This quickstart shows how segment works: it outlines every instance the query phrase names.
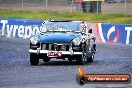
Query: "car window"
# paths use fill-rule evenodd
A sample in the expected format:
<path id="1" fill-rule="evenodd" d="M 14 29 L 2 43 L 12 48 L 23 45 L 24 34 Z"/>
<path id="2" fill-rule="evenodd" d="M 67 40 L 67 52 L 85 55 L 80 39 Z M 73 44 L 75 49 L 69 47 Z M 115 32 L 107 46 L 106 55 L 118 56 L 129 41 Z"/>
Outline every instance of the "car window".
<path id="1" fill-rule="evenodd" d="M 76 31 L 80 31 L 80 22 L 49 22 L 44 24 L 44 28 L 47 30 L 69 30 Z"/>

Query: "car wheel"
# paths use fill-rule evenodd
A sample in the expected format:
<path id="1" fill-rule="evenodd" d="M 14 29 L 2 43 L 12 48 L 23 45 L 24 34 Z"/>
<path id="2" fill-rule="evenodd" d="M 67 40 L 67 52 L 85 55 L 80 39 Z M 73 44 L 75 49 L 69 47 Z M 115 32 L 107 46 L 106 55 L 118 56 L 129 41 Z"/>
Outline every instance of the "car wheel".
<path id="1" fill-rule="evenodd" d="M 72 59 L 68 58 L 69 61 L 72 62 Z"/>
<path id="2" fill-rule="evenodd" d="M 50 60 L 51 59 L 46 56 L 44 56 L 43 61 L 45 62 L 49 62 Z"/>
<path id="3" fill-rule="evenodd" d="M 89 62 L 93 62 L 94 56 L 93 47 L 90 46 L 86 46 L 86 61 Z"/>
<path id="4" fill-rule="evenodd" d="M 94 53 L 92 53 L 91 57 L 87 58 L 87 62 L 93 62 L 94 58 Z"/>
<path id="5" fill-rule="evenodd" d="M 79 65 L 83 65 L 84 63 L 84 59 L 82 55 L 78 55 L 80 56 L 76 56 L 76 63 Z"/>
<path id="6" fill-rule="evenodd" d="M 35 54 L 30 53 L 30 61 L 31 65 L 38 65 L 39 61 L 38 56 Z"/>
<path id="7" fill-rule="evenodd" d="M 74 58 L 72 57 L 68 57 L 68 61 L 71 62 L 72 62 Z"/>

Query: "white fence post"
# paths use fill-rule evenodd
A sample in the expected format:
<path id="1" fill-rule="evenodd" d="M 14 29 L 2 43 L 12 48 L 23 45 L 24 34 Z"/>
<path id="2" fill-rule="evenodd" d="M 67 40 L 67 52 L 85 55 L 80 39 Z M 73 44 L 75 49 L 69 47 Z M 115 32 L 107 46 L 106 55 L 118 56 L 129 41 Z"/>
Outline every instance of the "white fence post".
<path id="1" fill-rule="evenodd" d="M 71 13 L 73 13 L 73 6 L 74 0 L 72 0 L 71 3 Z"/>
<path id="2" fill-rule="evenodd" d="M 97 1 L 97 15 L 99 12 L 99 6 L 98 3 L 99 5 L 98 0 Z"/>
<path id="3" fill-rule="evenodd" d="M 22 0 L 22 4 L 21 6 L 23 9 L 23 4 L 24 4 L 23 0 Z"/>
<path id="4" fill-rule="evenodd" d="M 48 0 L 46 0 L 46 8 L 48 8 Z"/>
<path id="5" fill-rule="evenodd" d="M 127 14 L 127 0 L 125 0 L 125 14 Z"/>

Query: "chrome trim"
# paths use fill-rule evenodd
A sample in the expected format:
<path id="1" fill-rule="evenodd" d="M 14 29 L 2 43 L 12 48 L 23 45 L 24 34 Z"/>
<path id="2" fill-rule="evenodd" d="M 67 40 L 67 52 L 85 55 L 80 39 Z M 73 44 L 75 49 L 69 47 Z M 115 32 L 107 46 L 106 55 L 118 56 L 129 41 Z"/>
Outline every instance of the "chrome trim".
<path id="1" fill-rule="evenodd" d="M 84 53 L 80 52 L 76 52 L 64 51 L 57 51 L 62 53 L 62 55 L 82 55 Z M 36 50 L 30 49 L 29 52 L 30 53 L 42 54 L 46 54 L 50 51 L 48 50 Z M 56 50 L 55 52 L 57 52 Z M 54 52 L 54 51 L 53 50 L 53 52 Z"/>

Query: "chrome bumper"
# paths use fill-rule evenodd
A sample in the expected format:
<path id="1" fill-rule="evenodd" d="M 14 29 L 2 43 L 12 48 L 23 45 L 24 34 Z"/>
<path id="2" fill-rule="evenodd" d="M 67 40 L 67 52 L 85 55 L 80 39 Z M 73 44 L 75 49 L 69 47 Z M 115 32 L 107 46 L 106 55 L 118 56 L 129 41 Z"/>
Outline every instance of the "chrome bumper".
<path id="1" fill-rule="evenodd" d="M 30 48 L 29 53 L 42 54 L 48 54 L 49 50 L 35 50 L 31 49 Z M 82 55 L 82 52 L 76 52 L 64 51 L 57 51 L 60 52 L 63 54 L 61 55 Z M 53 50 L 53 52 L 54 52 L 54 51 Z"/>

